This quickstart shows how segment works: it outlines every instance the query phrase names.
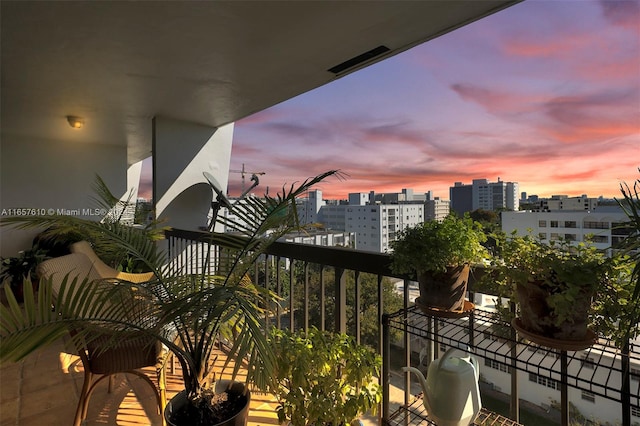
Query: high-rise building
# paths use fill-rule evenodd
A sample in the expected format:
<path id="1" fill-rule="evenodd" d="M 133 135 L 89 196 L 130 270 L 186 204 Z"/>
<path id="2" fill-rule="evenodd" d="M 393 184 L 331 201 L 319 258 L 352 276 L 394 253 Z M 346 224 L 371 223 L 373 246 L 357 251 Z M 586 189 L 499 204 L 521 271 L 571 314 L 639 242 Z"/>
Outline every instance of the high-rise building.
<path id="1" fill-rule="evenodd" d="M 453 187 L 450 187 L 450 209 L 456 213 L 461 216 L 466 212 L 473 211 L 473 189 L 472 185 L 466 185 L 461 182 L 455 182 Z"/>
<path id="2" fill-rule="evenodd" d="M 298 211 L 298 217 L 301 223 L 304 224 L 315 223 L 320 221 L 318 215 L 321 207 L 326 204 L 323 200 L 321 190 L 312 190 L 307 193 L 307 197 L 300 200 L 295 204 Z"/>
<path id="3" fill-rule="evenodd" d="M 501 181 L 499 177 L 497 182 L 490 182 L 486 179 L 474 179 L 471 185 L 455 182 L 453 187 L 450 187 L 451 210 L 461 216 L 465 213 L 479 209 L 490 210 L 519 210 L 518 182 L 509 182 Z"/>
<path id="4" fill-rule="evenodd" d="M 388 252 L 390 242 L 395 240 L 398 232 L 407 227 L 424 222 L 424 203 L 411 204 L 401 203 L 399 204 L 386 204 L 350 205 L 346 206 L 345 215 L 346 222 L 345 231 L 356 234 L 356 249 L 377 252 Z"/>
<path id="5" fill-rule="evenodd" d="M 431 199 L 428 198 L 425 204 L 425 221 L 434 220 L 441 222 L 450 212 L 450 200 L 443 200 L 438 197 Z"/>

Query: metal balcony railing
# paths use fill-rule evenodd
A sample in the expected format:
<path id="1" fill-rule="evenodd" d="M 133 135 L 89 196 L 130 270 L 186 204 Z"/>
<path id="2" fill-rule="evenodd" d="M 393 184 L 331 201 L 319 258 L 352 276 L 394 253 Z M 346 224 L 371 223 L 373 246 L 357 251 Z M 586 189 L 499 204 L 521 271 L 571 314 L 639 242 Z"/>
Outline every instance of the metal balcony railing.
<path id="1" fill-rule="evenodd" d="M 630 342 L 623 350 L 616 348 L 607 338 L 600 338 L 596 344 L 584 351 L 558 351 L 538 346 L 519 339 L 508 323 L 503 323 L 489 312 L 477 309 L 465 318 L 436 318 L 425 315 L 414 307 L 410 295 L 412 282 L 406 277 L 391 272 L 389 255 L 336 247 L 325 247 L 276 242 L 255 265 L 254 279 L 257 284 L 268 287 L 282 297 L 284 302 L 265 321 L 279 327 L 306 330 L 309 326 L 352 334 L 360 343 L 363 330 L 363 312 L 372 306 L 364 306 L 361 281 L 367 275 L 377 283 L 375 298 L 375 324 L 378 337 L 368 343 L 383 357 L 383 372 L 381 380 L 384 391 L 380 422 L 384 424 L 417 424 L 426 420 L 415 397 L 411 395 L 412 379 L 408 373 L 399 373 L 392 368 L 391 347 L 403 354 L 402 365 L 418 365 L 415 354 L 427 344 L 429 359 L 435 359 L 444 347 L 465 344 L 472 348 L 482 364 L 501 367 L 510 372 L 510 417 L 515 425 L 520 416 L 519 381 L 520 372 L 553 385 L 560 393 L 561 425 L 569 425 L 569 390 L 606 399 L 619 405 L 622 424 L 626 426 L 640 421 L 640 355 Z M 172 259 L 195 270 L 205 264 L 216 265 L 224 256 L 224 246 L 207 253 L 203 240 L 207 233 L 194 231 L 168 230 L 166 234 Z M 384 295 L 383 281 L 387 277 L 403 282 L 401 286 L 402 308 L 391 312 Z M 392 412 L 389 402 L 389 379 L 392 374 L 403 374 L 404 404 Z M 470 282 L 470 296 L 473 300 L 473 282 Z M 315 310 L 311 310 L 310 303 L 314 303 Z M 312 286 L 311 280 L 319 281 Z"/>

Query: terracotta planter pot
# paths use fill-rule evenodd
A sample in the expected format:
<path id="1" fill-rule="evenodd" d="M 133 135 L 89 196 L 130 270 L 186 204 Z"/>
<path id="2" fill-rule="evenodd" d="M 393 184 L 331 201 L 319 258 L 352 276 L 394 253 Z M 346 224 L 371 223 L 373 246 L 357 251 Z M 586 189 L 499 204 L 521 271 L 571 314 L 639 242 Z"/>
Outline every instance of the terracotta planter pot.
<path id="1" fill-rule="evenodd" d="M 250 398 L 251 394 L 242 383 L 225 380 L 220 380 L 216 382 L 216 392 L 220 393 L 226 389 L 233 395 L 241 395 L 244 401 L 239 411 L 227 419 L 217 423 L 199 423 L 194 420 L 196 413 L 191 412 L 183 417 L 174 415 L 174 413 L 180 413 L 183 408 L 187 405 L 186 391 L 182 391 L 173 397 L 167 404 L 164 411 L 164 415 L 167 425 L 172 426 L 246 426 L 249 410 Z M 231 382 L 231 388 L 227 388 Z"/>
<path id="2" fill-rule="evenodd" d="M 520 307 L 520 321 L 523 328 L 532 333 L 558 340 L 581 341 L 588 337 L 588 316 L 593 294 L 587 291 L 580 293 L 573 306 L 572 313 L 568 321 L 560 325 L 556 325 L 557 316 L 553 308 L 546 302 L 551 293 L 541 282 L 534 282 L 527 285 L 517 285 L 517 296 Z"/>
<path id="3" fill-rule="evenodd" d="M 449 268 L 445 273 L 435 272 L 419 273 L 418 278 L 420 293 L 420 304 L 436 309 L 451 311 L 459 311 L 463 310 L 469 276 L 469 265 L 465 265 Z"/>

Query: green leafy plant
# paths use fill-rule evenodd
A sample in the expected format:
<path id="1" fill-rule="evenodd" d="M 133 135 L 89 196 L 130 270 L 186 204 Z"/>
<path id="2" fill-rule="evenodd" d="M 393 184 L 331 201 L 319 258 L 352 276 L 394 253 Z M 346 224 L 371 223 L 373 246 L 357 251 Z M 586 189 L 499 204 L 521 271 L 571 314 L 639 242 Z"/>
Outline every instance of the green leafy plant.
<path id="1" fill-rule="evenodd" d="M 499 296 L 505 296 L 518 303 L 520 315 L 525 322 L 531 315 L 535 315 L 535 320 L 526 324 L 535 332 L 549 336 L 563 335 L 563 327 L 568 323 L 575 323 L 579 321 L 578 313 L 582 307 L 589 315 L 589 321 L 592 325 L 597 319 L 602 325 L 602 318 L 597 318 L 596 311 L 599 301 L 606 300 L 601 298 L 616 292 L 616 286 L 623 282 L 628 271 L 620 262 L 618 257 L 608 258 L 606 252 L 598 249 L 587 241 L 575 245 L 563 240 L 552 240 L 548 244 L 530 235 L 518 236 L 515 233 L 509 236 L 503 234 L 498 238 L 500 255 L 494 262 L 496 269 L 492 276 L 498 285 Z"/>
<path id="2" fill-rule="evenodd" d="M 621 252 L 627 255 L 626 262 L 632 270 L 628 286 L 622 286 L 623 290 L 628 289 L 627 294 L 620 298 L 625 306 L 619 314 L 620 326 L 616 329 L 625 334 L 619 338 L 628 345 L 629 339 L 635 338 L 640 332 L 640 179 L 636 179 L 632 188 L 626 183 L 620 184 L 620 191 L 622 195 L 622 199 L 617 200 L 619 205 L 625 213 L 629 220 L 623 226 L 628 233 L 621 243 L 614 247 L 614 250 Z"/>
<path id="3" fill-rule="evenodd" d="M 159 233 L 156 227 L 135 228 L 125 225 L 117 218 L 96 222 L 71 216 L 40 216 L 3 218 L 2 224 L 28 228 L 46 228 L 63 231 L 72 229 L 95 238 L 96 248 L 104 252 L 116 252 L 127 256 L 154 273 L 155 279 L 146 285 L 121 281 L 116 285 L 89 285 L 86 279 L 65 277 L 57 294 L 53 290 L 52 279 L 42 280 L 37 295 L 32 291 L 25 292 L 24 310 L 16 303 L 12 293 L 8 292 L 9 306 L 0 305 L 0 362 L 17 361 L 40 347 L 68 334 L 69 328 L 75 329 L 74 340 L 89 342 L 97 338 L 106 330 L 119 337 L 141 332 L 163 343 L 180 363 L 189 409 L 200 417 L 213 413 L 211 402 L 215 400 L 214 379 L 211 369 L 212 355 L 221 338 L 229 342 L 228 361 L 245 360 L 247 379 L 263 389 L 272 378 L 276 360 L 264 332 L 264 307 L 275 305 L 275 297 L 272 293 L 251 283 L 246 276 L 254 263 L 274 241 L 298 226 L 295 198 L 304 194 L 314 185 L 339 172 L 329 171 L 289 188 L 284 188 L 276 196 L 248 197 L 234 207 L 233 219 L 221 218 L 222 222 L 236 230 L 231 234 L 203 233 L 199 250 L 192 250 L 192 258 L 174 261 L 156 243 Z M 220 262 L 210 264 L 208 255 L 220 246 L 226 247 Z M 243 363 L 235 361 L 233 369 L 234 378 Z M 201 262 L 198 273 L 192 273 L 191 265 Z M 106 203 L 111 206 L 115 198 L 102 195 Z M 197 426 L 199 420 L 194 419 L 188 424 Z"/>
<path id="4" fill-rule="evenodd" d="M 442 222 L 430 221 L 402 230 L 398 235 L 397 240 L 392 242 L 392 270 L 396 273 L 417 273 L 430 271 L 439 272 L 445 272 L 447 267 L 480 262 L 487 256 L 486 251 L 482 244 L 487 239 L 480 224 L 474 221 L 469 217 L 459 218 L 454 215 L 449 215 Z"/>
<path id="5" fill-rule="evenodd" d="M 23 281 L 27 278 L 34 278 L 35 270 L 38 264 L 47 258 L 47 251 L 36 246 L 27 250 L 21 251 L 14 257 L 3 258 L 1 263 L 0 282 L 8 281 L 14 292 L 23 286 Z"/>
<path id="6" fill-rule="evenodd" d="M 356 343 L 353 338 L 345 334 L 324 332 L 312 327 L 307 333 L 273 329 L 269 339 L 275 355 L 275 381 L 271 390 L 279 400 L 278 417 L 281 422 L 288 420 L 295 426 L 310 425 L 348 425 L 357 420 L 359 416 L 368 411 L 374 412 L 381 399 L 381 389 L 376 379 L 380 374 L 381 359 L 370 348 Z"/>

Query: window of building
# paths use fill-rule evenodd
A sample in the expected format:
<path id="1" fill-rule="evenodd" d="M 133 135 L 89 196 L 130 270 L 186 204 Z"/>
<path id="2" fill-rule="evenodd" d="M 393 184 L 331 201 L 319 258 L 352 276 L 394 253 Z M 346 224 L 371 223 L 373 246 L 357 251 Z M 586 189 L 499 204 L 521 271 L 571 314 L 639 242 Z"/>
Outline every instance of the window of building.
<path id="1" fill-rule="evenodd" d="M 547 238 L 547 234 L 545 233 L 539 233 L 538 236 L 539 239 L 542 240 L 546 240 Z"/>
<path id="2" fill-rule="evenodd" d="M 550 227 L 552 227 L 557 228 L 558 226 L 558 222 L 557 220 L 554 220 L 550 221 Z"/>
<path id="3" fill-rule="evenodd" d="M 564 239 L 567 241 L 577 241 L 577 235 L 575 234 L 564 234 Z"/>
<path id="4" fill-rule="evenodd" d="M 559 233 L 551 233 L 550 236 L 550 240 L 559 240 L 560 238 L 560 237 Z"/>
<path id="5" fill-rule="evenodd" d="M 535 383 L 537 383 L 543 386 L 558 390 L 560 387 L 560 383 L 556 380 L 543 376 L 535 374 L 536 373 L 529 373 L 529 380 Z"/>
<path id="6" fill-rule="evenodd" d="M 625 238 L 625 237 L 616 236 L 612 236 L 611 239 L 611 244 L 614 248 L 615 247 L 621 243 Z"/>
<path id="7" fill-rule="evenodd" d="M 585 221 L 583 225 L 584 229 L 609 229 L 609 224 L 608 222 L 590 221 Z"/>
<path id="8" fill-rule="evenodd" d="M 593 369 L 595 368 L 595 363 L 593 358 L 585 355 L 582 356 L 581 364 L 584 368 Z"/>
<path id="9" fill-rule="evenodd" d="M 597 243 L 608 243 L 609 241 L 608 236 L 604 235 L 591 235 L 590 238 L 592 242 Z"/>
<path id="10" fill-rule="evenodd" d="M 632 230 L 628 223 L 620 222 L 615 222 L 611 223 L 611 229 L 612 229 L 611 233 L 612 235 L 616 235 L 625 236 L 631 234 Z"/>
<path id="11" fill-rule="evenodd" d="M 592 393 L 588 391 L 583 390 L 582 393 L 581 397 L 582 399 L 590 402 L 595 403 L 595 394 Z"/>
<path id="12" fill-rule="evenodd" d="M 545 220 L 539 220 L 539 225 L 537 226 L 542 227 L 546 227 L 547 225 L 547 221 Z"/>
<path id="13" fill-rule="evenodd" d="M 497 361 L 493 359 L 485 358 L 484 362 L 485 366 L 504 372 L 510 374 L 511 372 L 510 366 L 504 363 Z"/>
<path id="14" fill-rule="evenodd" d="M 635 406 L 632 406 L 631 408 L 631 412 L 632 416 L 636 417 L 640 417 L 640 408 Z"/>
<path id="15" fill-rule="evenodd" d="M 564 227 L 567 228 L 576 228 L 577 226 L 577 225 L 576 221 L 565 221 L 564 223 Z"/>

